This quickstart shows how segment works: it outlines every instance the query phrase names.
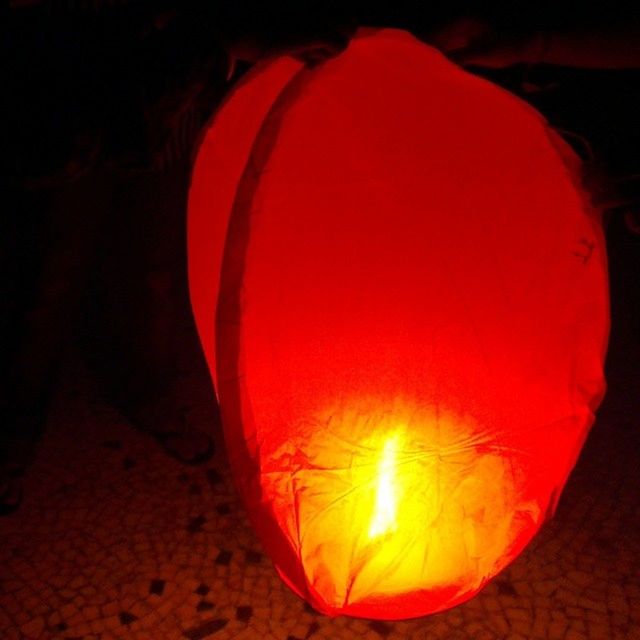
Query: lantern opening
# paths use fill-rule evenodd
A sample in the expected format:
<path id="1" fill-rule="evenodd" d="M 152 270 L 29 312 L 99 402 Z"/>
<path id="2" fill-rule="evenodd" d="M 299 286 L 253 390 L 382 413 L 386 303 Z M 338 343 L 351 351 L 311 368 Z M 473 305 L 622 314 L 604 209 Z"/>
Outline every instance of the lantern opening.
<path id="1" fill-rule="evenodd" d="M 305 579 L 330 610 L 357 608 L 368 602 L 410 593 L 446 590 L 459 583 L 461 595 L 470 588 L 476 589 L 504 566 L 514 541 L 526 530 L 533 530 L 541 521 L 542 511 L 536 501 L 526 497 L 527 456 L 466 416 L 459 417 L 441 410 L 424 410 L 400 398 L 382 405 L 371 399 L 352 398 L 342 409 L 337 406 L 320 413 L 301 438 L 293 437 L 273 453 L 264 453 L 269 462 L 262 469 L 264 500 L 275 505 L 278 523 L 301 558 Z"/>

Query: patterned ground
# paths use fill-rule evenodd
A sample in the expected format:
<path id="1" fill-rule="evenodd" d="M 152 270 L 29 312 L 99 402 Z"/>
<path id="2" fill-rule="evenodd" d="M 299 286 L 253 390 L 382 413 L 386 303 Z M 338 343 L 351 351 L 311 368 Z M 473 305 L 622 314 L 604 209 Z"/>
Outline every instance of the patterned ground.
<path id="1" fill-rule="evenodd" d="M 4 639 L 179 639 L 293 639 L 382 638 L 509 640 L 625 640 L 640 639 L 640 512 L 636 505 L 640 490 L 640 467 L 637 462 L 640 440 L 637 419 L 639 377 L 628 376 L 610 381 L 610 393 L 565 492 L 557 514 L 523 555 L 476 598 L 448 612 L 417 620 L 390 623 L 342 618 L 330 619 L 316 614 L 282 584 L 251 531 L 231 483 L 221 443 L 213 460 L 203 468 L 185 468 L 167 457 L 149 437 L 134 430 L 102 400 L 80 364 L 69 368 L 36 460 L 26 479 L 26 499 L 19 512 L 1 521 L 3 543 L 0 548 L 0 637 Z"/>

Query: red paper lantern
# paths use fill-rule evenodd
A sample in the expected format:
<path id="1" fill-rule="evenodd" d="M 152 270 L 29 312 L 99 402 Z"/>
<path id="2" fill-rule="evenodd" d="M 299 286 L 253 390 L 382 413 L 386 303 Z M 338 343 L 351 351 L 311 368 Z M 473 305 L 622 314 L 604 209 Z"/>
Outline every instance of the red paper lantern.
<path id="1" fill-rule="evenodd" d="M 553 509 L 583 443 L 604 388 L 602 365 L 609 326 L 605 252 L 600 224 L 577 185 L 578 160 L 532 108 L 488 82 L 469 74 L 404 32 L 361 32 L 343 54 L 311 70 L 286 57 L 256 67 L 227 100 L 205 135 L 195 166 L 189 204 L 189 249 L 191 296 L 197 324 L 221 404 L 228 453 L 235 479 L 258 535 L 286 584 L 321 612 L 390 619 L 430 614 L 468 599 L 518 555 Z"/>

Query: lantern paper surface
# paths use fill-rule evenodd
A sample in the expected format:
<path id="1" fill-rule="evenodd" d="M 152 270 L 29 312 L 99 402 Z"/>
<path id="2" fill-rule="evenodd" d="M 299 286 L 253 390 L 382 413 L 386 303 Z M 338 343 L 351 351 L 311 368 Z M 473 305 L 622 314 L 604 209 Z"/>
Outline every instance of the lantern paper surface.
<path id="1" fill-rule="evenodd" d="M 578 160 L 535 111 L 509 93 L 467 73 L 404 32 L 361 32 L 342 55 L 310 70 L 285 57 L 257 67 L 231 95 L 206 134 L 195 165 L 189 204 L 189 252 L 192 305 L 221 406 L 231 468 L 255 529 L 285 583 L 324 613 L 394 619 L 429 614 L 467 600 L 520 553 L 553 509 L 590 426 L 604 387 L 602 367 L 608 329 L 606 266 L 601 227 L 577 185 Z"/>

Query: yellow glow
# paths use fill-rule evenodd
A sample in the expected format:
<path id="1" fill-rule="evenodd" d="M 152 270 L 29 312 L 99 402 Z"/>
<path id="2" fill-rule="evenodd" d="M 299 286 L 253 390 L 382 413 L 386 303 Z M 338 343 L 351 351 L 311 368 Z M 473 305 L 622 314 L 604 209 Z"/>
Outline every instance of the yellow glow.
<path id="1" fill-rule="evenodd" d="M 269 457 L 269 465 L 263 468 L 265 499 L 274 504 L 274 512 L 292 547 L 299 553 L 308 582 L 327 604 L 338 607 L 409 592 L 454 589 L 454 595 L 477 590 L 485 580 L 500 571 L 512 556 L 512 541 L 539 521 L 542 511 L 522 493 L 520 479 L 526 477 L 525 460 L 515 449 L 493 440 L 470 417 L 420 408 L 400 400 L 388 406 L 365 400 L 342 407 L 331 407 L 318 422 L 324 427 L 307 440 L 291 438 Z"/>
<path id="2" fill-rule="evenodd" d="M 378 464 L 374 510 L 369 529 L 369 538 L 375 538 L 397 530 L 397 507 L 399 490 L 396 469 L 399 435 L 389 436 L 384 443 Z"/>

